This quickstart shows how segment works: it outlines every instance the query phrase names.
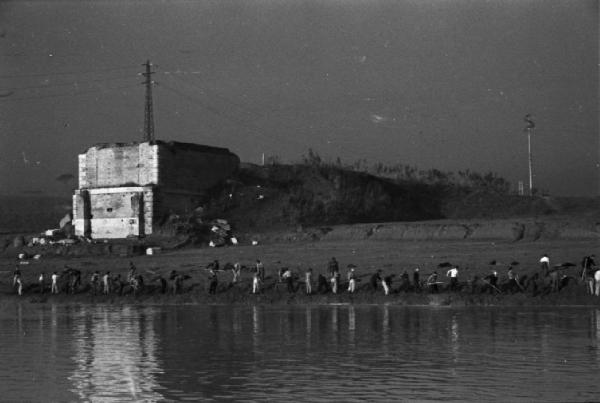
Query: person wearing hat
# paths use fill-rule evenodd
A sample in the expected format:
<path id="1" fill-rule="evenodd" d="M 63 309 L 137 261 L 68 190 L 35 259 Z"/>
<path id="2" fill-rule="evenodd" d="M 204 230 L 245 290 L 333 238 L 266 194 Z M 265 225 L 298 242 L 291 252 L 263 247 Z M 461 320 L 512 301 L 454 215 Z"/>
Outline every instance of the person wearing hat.
<path id="1" fill-rule="evenodd" d="M 349 265 L 348 278 L 348 292 L 353 293 L 355 292 L 356 284 L 356 278 L 355 269 L 354 265 Z"/>
<path id="2" fill-rule="evenodd" d="M 492 272 L 488 275 L 484 277 L 484 280 L 491 286 L 488 288 L 490 294 L 494 292 L 494 290 L 499 291 L 497 287 L 498 278 L 498 274 L 496 270 L 492 270 Z"/>
<path id="3" fill-rule="evenodd" d="M 547 276 L 549 274 L 550 266 L 550 262 L 549 258 L 547 254 L 543 254 L 539 261 L 542 273 L 543 276 Z"/>
<path id="4" fill-rule="evenodd" d="M 420 292 L 421 291 L 420 274 L 419 269 L 418 267 L 414 269 L 413 276 L 413 285 L 416 292 Z"/>
<path id="5" fill-rule="evenodd" d="M 39 291 L 42 295 L 44 293 L 46 285 L 45 286 L 46 278 L 45 273 L 43 272 L 41 272 L 39 278 L 38 276 Z"/>

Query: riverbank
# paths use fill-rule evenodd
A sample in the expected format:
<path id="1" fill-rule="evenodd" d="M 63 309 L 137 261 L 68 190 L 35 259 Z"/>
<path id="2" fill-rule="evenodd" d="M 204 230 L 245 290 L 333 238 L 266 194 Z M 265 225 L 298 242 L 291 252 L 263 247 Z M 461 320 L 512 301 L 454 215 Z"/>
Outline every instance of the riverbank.
<path id="1" fill-rule="evenodd" d="M 526 293 L 489 295 L 485 294 L 455 293 L 446 292 L 437 294 L 421 293 L 423 294 L 403 293 L 392 294 L 387 296 L 371 292 L 351 294 L 345 293 L 337 295 L 329 294 L 316 294 L 308 296 L 301 293 L 289 294 L 285 291 L 267 292 L 255 295 L 247 292 L 220 292 L 216 295 L 208 295 L 203 292 L 184 292 L 176 295 L 144 292 L 138 295 L 92 295 L 88 293 L 53 295 L 48 294 L 2 295 L 1 302 L 3 307 L 23 303 L 35 305 L 129 305 L 138 306 L 207 305 L 239 305 L 243 306 L 260 305 L 300 305 L 304 306 L 321 305 L 378 305 L 448 307 L 559 307 L 600 307 L 600 298 L 587 295 L 583 286 L 575 292 L 573 290 L 534 296 Z"/>
<path id="2" fill-rule="evenodd" d="M 361 240 L 280 243 L 219 248 L 186 249 L 150 256 L 118 257 L 107 256 L 83 257 L 44 257 L 18 265 L 22 275 L 24 295 L 19 297 L 11 284 L 16 261 L 8 258 L 0 260 L 0 303 L 11 301 L 25 301 L 33 303 L 84 304 L 284 304 L 323 304 L 340 303 L 444 306 L 503 305 L 600 305 L 600 299 L 586 295 L 585 286 L 577 281 L 580 258 L 595 252 L 598 246 L 597 240 L 578 239 L 574 240 L 547 240 L 511 242 L 484 242 L 468 240 L 446 241 L 418 241 Z M 355 265 L 357 275 L 361 280 L 356 294 L 352 295 L 346 292 L 342 281 L 340 295 L 330 293 L 305 296 L 302 283 L 296 282 L 297 291 L 293 294 L 288 293 L 286 285 L 276 283 L 280 267 L 289 267 L 299 280 L 303 280 L 307 267 L 313 268 L 313 290 L 317 290 L 318 274 L 326 275 L 328 260 L 334 256 L 338 259 L 343 280 L 349 264 Z M 218 286 L 216 295 L 209 295 L 207 264 L 219 259 L 221 269 L 227 263 L 239 262 L 249 268 L 256 262 L 259 258 L 267 268 L 263 294 L 255 295 L 250 294 L 252 272 L 248 269 L 242 271 L 241 284 L 230 288 L 232 273 L 228 271 L 217 271 Z M 143 276 L 145 287 L 135 297 L 128 286 L 123 288 L 124 295 L 92 295 L 90 284 L 91 277 L 96 271 L 100 276 L 109 270 L 111 276 L 127 277 L 130 262 L 136 266 L 137 273 Z M 75 295 L 67 295 L 63 276 L 63 291 L 58 295 L 40 294 L 37 282 L 40 273 L 45 273 L 49 293 L 49 277 L 55 271 L 61 274 L 66 266 L 81 271 L 81 284 Z M 550 285 L 547 281 L 527 282 L 539 269 L 539 257 L 544 253 L 549 253 L 552 266 L 559 263 L 572 262 L 578 265 L 561 271 L 567 280 L 559 292 L 549 292 Z M 505 283 L 508 264 L 517 261 L 514 270 L 522 281 L 525 291 L 513 295 L 483 292 L 486 285 L 480 280 L 492 270 L 498 271 L 500 284 Z M 412 274 L 416 266 L 420 268 L 421 280 L 425 280 L 430 273 L 437 269 L 442 290 L 441 294 L 418 293 L 402 290 L 401 275 L 406 270 L 412 284 Z M 381 268 L 385 276 L 393 276 L 391 295 L 385 296 L 382 290 L 372 291 L 368 284 L 370 276 Z M 463 289 L 457 292 L 446 292 L 445 287 L 449 282 L 444 269 L 437 266 L 445 261 L 459 266 L 459 280 Z M 163 294 L 159 278 L 168 279 L 173 269 L 184 277 L 180 295 Z"/>

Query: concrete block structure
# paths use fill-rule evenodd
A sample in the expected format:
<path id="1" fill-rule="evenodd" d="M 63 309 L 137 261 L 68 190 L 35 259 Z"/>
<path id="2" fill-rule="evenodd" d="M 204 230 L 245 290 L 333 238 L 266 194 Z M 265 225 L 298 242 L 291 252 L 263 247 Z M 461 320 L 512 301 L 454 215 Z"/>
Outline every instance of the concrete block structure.
<path id="1" fill-rule="evenodd" d="M 91 147 L 79 156 L 79 186 L 73 197 L 73 219 L 76 235 L 98 238 L 115 238 L 140 237 L 154 233 L 163 220 L 171 214 L 188 214 L 203 203 L 207 190 L 225 180 L 239 168 L 239 158 L 227 149 L 187 143 L 152 141 L 151 142 L 100 144 Z"/>

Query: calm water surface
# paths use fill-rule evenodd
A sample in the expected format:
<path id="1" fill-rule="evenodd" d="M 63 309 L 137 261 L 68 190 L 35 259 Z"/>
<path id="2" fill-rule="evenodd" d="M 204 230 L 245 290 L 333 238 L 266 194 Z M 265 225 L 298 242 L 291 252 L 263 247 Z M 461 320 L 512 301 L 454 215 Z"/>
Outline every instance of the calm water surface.
<path id="1" fill-rule="evenodd" d="M 585 308 L 533 309 L 480 308 L 476 309 L 410 308 L 391 306 L 268 306 L 246 307 L 218 306 L 139 307 L 125 306 L 82 306 L 76 307 L 25 304 L 0 308 L 0 396 L 0 401 L 142 401 L 199 400 L 346 401 L 435 400 L 458 401 L 587 401 L 600 399 L 600 310 Z"/>

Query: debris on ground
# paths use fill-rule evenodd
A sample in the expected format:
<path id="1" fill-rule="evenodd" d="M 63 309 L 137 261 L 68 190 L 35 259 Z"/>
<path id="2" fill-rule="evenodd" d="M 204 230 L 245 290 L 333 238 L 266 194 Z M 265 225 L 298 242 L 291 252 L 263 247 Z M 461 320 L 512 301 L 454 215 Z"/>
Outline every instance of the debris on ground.
<path id="1" fill-rule="evenodd" d="M 238 242 L 237 238 L 233 237 L 231 231 L 232 231 L 231 226 L 226 220 L 222 219 L 216 219 L 210 222 L 210 239 L 209 246 L 216 247 L 223 246 L 229 242 L 235 246 Z"/>

